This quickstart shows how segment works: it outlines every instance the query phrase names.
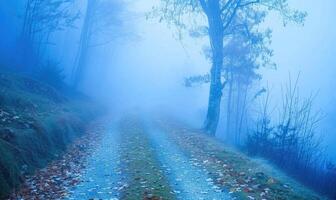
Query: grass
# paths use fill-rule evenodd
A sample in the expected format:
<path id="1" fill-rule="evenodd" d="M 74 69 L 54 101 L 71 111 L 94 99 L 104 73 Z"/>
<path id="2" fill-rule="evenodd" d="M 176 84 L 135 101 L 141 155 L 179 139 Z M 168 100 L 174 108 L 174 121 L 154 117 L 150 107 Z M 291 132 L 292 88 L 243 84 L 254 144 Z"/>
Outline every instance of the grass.
<path id="1" fill-rule="evenodd" d="M 222 143 L 213 138 L 209 137 L 200 131 L 193 130 L 176 123 L 172 123 L 165 121 L 160 121 L 159 123 L 161 127 L 168 135 L 195 164 L 204 168 L 217 186 L 230 193 L 232 197 L 239 199 L 275 199 L 279 200 L 292 199 L 323 199 L 313 192 L 297 183 L 288 177 L 271 173 L 269 169 L 261 164 L 252 160 L 241 153 L 227 147 Z"/>
<path id="2" fill-rule="evenodd" d="M 151 148 L 150 142 L 145 132 L 144 127 L 140 124 L 141 120 L 137 119 L 128 118 L 123 120 L 120 126 L 121 138 L 121 147 L 120 151 L 122 163 L 123 174 L 126 174 L 126 181 L 127 185 L 122 193 L 122 199 L 134 200 L 143 199 L 175 199 L 167 179 L 164 174 L 158 161 L 155 156 L 154 148 Z"/>
<path id="3" fill-rule="evenodd" d="M 85 122 L 93 118 L 98 112 L 98 107 L 92 102 L 79 98 L 67 96 L 47 85 L 33 79 L 9 73 L 1 72 L 0 75 L 0 199 L 8 195 L 13 189 L 18 188 L 25 174 L 33 173 L 36 169 L 41 168 L 64 152 L 69 144 L 76 138 L 81 135 L 81 130 L 84 126 Z"/>

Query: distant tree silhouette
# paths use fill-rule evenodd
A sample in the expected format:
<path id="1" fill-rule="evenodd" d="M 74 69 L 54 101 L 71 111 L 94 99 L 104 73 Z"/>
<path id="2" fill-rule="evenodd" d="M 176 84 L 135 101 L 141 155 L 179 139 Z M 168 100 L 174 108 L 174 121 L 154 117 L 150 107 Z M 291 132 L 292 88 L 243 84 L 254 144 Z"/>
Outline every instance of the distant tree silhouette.
<path id="1" fill-rule="evenodd" d="M 124 6 L 122 2 L 118 0 L 117 1 L 99 0 L 88 0 L 87 3 L 83 24 L 81 30 L 81 34 L 79 43 L 78 50 L 72 74 L 72 83 L 75 88 L 80 84 L 83 78 L 84 73 L 87 67 L 87 63 L 89 58 L 89 54 L 90 48 L 105 45 L 110 43 L 114 38 L 118 36 L 118 33 L 121 29 L 122 22 L 121 18 L 124 11 Z M 110 39 L 101 42 L 101 38 L 106 38 L 105 35 L 108 35 Z"/>
<path id="2" fill-rule="evenodd" d="M 25 9 L 23 17 L 23 22 L 21 34 L 21 41 L 25 43 L 26 48 L 23 48 L 23 58 L 32 48 L 37 61 L 33 65 L 34 70 L 41 64 L 42 58 L 42 53 L 45 52 L 45 47 L 52 44 L 50 40 L 51 35 L 57 31 L 61 31 L 65 29 L 70 27 L 74 27 L 74 23 L 79 17 L 79 12 L 74 12 L 72 7 L 75 1 L 73 0 L 50 0 L 46 1 L 42 0 L 26 0 Z"/>

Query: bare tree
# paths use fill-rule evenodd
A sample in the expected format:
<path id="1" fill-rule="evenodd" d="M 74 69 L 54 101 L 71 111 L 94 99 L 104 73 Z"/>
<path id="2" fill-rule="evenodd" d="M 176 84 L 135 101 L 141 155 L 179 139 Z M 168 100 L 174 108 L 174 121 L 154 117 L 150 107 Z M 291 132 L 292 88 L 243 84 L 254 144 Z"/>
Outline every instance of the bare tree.
<path id="1" fill-rule="evenodd" d="M 240 24 L 240 27 L 233 30 L 230 36 L 226 37 L 225 43 L 223 51 L 224 55 L 222 71 L 223 89 L 226 95 L 223 95 L 222 105 L 226 104 L 226 107 L 221 112 L 226 114 L 222 117 L 226 120 L 225 128 L 227 141 L 239 145 L 241 140 L 243 126 L 248 118 L 248 108 L 255 98 L 253 94 L 253 83 L 262 78 L 262 76 L 256 72 L 261 67 L 276 65 L 270 61 L 273 53 L 269 46 L 271 38 L 271 32 L 269 29 L 263 30 L 258 29 L 259 24 L 265 19 L 265 13 L 251 10 L 249 14 L 245 19 L 241 19 L 241 17 L 236 17 L 233 23 Z M 210 82 L 210 75 L 203 76 L 189 77 L 186 81 L 186 85 L 191 86 L 196 83 L 205 83 Z M 204 47 L 205 53 L 209 59 L 211 57 L 211 51 L 210 47 Z M 245 130 L 247 127 L 245 124 L 244 126 Z M 226 85 L 229 87 L 224 87 Z"/>
<path id="2" fill-rule="evenodd" d="M 270 38 L 269 29 L 263 32 L 255 31 L 256 28 L 262 20 L 263 15 L 255 13 L 252 18 L 253 19 L 245 23 L 244 28 L 235 32 L 226 44 L 224 48 L 224 55 L 225 53 L 224 63 L 222 69 L 223 77 L 228 86 L 226 94 L 226 101 L 227 107 L 223 110 L 226 111 L 225 117 L 226 119 L 226 133 L 228 141 L 239 144 L 242 128 L 243 121 L 247 116 L 247 112 L 248 104 L 253 102 L 249 93 L 254 82 L 261 79 L 261 75 L 256 72 L 260 67 L 265 66 L 274 65 L 271 61 L 272 51 L 267 47 L 270 42 Z"/>
<path id="3" fill-rule="evenodd" d="M 89 53 L 91 48 L 109 44 L 112 40 L 116 38 L 120 33 L 122 22 L 121 18 L 124 11 L 124 5 L 121 1 L 117 0 L 88 0 L 86 8 L 84 21 L 82 26 L 80 40 L 74 68 L 72 74 L 72 79 L 74 87 L 78 87 L 82 79 L 87 66 L 87 62 L 89 58 Z M 106 35 L 110 38 L 106 40 Z"/>
<path id="4" fill-rule="evenodd" d="M 75 0 L 27 0 L 26 3 L 25 10 L 23 18 L 23 24 L 21 34 L 21 38 L 33 48 L 38 61 L 41 61 L 41 54 L 46 46 L 51 44 L 49 40 L 52 34 L 57 31 L 61 31 L 69 27 L 73 27 L 75 22 L 79 17 L 79 12 L 74 12 L 72 6 Z M 37 66 L 38 66 L 38 63 L 33 63 Z"/>
<path id="5" fill-rule="evenodd" d="M 283 16 L 285 21 L 289 21 L 302 22 L 304 18 L 305 14 L 289 8 L 288 4 L 286 0 L 161 0 L 162 3 L 160 7 L 156 9 L 156 12 L 160 14 L 162 20 L 166 20 L 170 24 L 172 24 L 182 29 L 187 29 L 191 30 L 197 26 L 206 27 L 205 32 L 209 39 L 211 50 L 211 54 L 212 66 L 210 72 L 210 89 L 207 116 L 204 125 L 204 129 L 211 135 L 215 135 L 220 115 L 220 108 L 223 86 L 225 85 L 222 79 L 222 71 L 224 54 L 223 50 L 225 38 L 231 35 L 232 32 L 241 26 L 241 24 L 233 23 L 238 15 L 242 20 L 247 19 L 247 15 L 250 13 L 251 9 L 258 10 L 263 10 L 266 12 L 270 10 L 278 11 Z M 191 23 L 187 24 L 189 20 Z"/>

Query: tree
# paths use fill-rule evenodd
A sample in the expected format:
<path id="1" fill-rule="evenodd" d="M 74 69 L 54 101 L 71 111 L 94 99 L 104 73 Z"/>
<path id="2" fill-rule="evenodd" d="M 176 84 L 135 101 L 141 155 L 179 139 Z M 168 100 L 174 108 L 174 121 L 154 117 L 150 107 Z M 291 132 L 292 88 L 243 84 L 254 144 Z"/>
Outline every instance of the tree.
<path id="1" fill-rule="evenodd" d="M 224 84 L 228 86 L 222 89 L 227 93 L 222 97 L 226 97 L 222 103 L 226 103 L 227 104 L 226 108 L 222 109 L 221 113 L 225 113 L 225 117 L 226 123 L 225 127 L 227 141 L 239 144 L 243 127 L 243 121 L 247 121 L 249 104 L 253 102 L 255 98 L 255 94 L 252 94 L 253 90 L 253 83 L 262 78 L 261 74 L 257 74 L 257 70 L 261 67 L 271 66 L 275 65 L 270 61 L 273 53 L 269 46 L 271 39 L 271 32 L 269 29 L 263 30 L 258 30 L 258 27 L 265 17 L 264 12 L 259 12 L 251 10 L 248 16 L 249 20 L 244 20 L 245 22 L 238 23 L 239 17 L 236 18 L 234 23 L 242 25 L 231 33 L 230 37 L 227 37 L 223 51 L 225 56 L 223 62 L 222 73 L 222 77 L 225 81 Z M 197 76 L 186 78 L 186 85 L 191 86 L 195 83 L 206 83 L 210 80 L 208 75 L 206 76 Z M 211 58 L 211 51 L 210 47 L 206 47 L 204 50 L 205 55 L 209 58 Z"/>
<path id="2" fill-rule="evenodd" d="M 222 71 L 224 55 L 223 51 L 225 44 L 225 39 L 231 35 L 235 30 L 242 26 L 242 24 L 234 22 L 245 22 L 249 19 L 248 17 L 250 10 L 262 11 L 266 13 L 272 10 L 280 13 L 284 17 L 284 22 L 293 21 L 301 23 L 305 17 L 305 13 L 290 9 L 287 0 L 161 0 L 160 6 L 156 9 L 156 13 L 159 13 L 161 17 L 160 21 L 165 20 L 170 24 L 176 25 L 179 29 L 186 29 L 190 31 L 204 27 L 205 27 L 205 35 L 208 36 L 210 45 L 212 66 L 210 72 L 210 91 L 209 95 L 207 116 L 204 124 L 204 128 L 211 136 L 215 135 L 220 115 L 220 107 L 222 95 L 222 91 L 225 85 L 225 80 L 222 80 Z M 238 16 L 240 20 L 236 20 Z"/>
<path id="3" fill-rule="evenodd" d="M 75 1 L 73 0 L 51 0 L 47 1 L 43 0 L 27 0 L 24 13 L 23 20 L 23 24 L 21 34 L 21 40 L 25 41 L 26 45 L 31 47 L 34 51 L 37 61 L 37 62 L 41 62 L 41 52 L 43 52 L 45 46 L 50 44 L 49 38 L 53 33 L 57 31 L 61 31 L 69 27 L 73 27 L 75 22 L 79 17 L 79 13 L 74 13 L 71 7 Z M 39 63 L 34 63 L 35 67 L 39 65 Z M 23 56 L 25 56 L 26 52 L 23 52 Z"/>
<path id="4" fill-rule="evenodd" d="M 112 39 L 116 37 L 118 31 L 122 23 L 120 18 L 121 18 L 123 11 L 123 4 L 121 1 L 99 0 L 88 0 L 87 2 L 84 21 L 82 26 L 80 40 L 77 54 L 75 62 L 75 67 L 73 68 L 72 77 L 73 85 L 76 89 L 81 81 L 83 77 L 84 71 L 86 70 L 89 54 L 90 48 L 109 44 L 111 41 L 111 39 L 105 41 L 101 41 L 100 42 L 101 38 L 105 39 L 104 35 L 109 35 Z"/>
<path id="5" fill-rule="evenodd" d="M 273 54 L 269 46 L 271 39 L 271 32 L 269 29 L 263 30 L 259 30 L 258 27 L 265 17 L 265 12 L 250 9 L 250 10 L 243 20 L 240 15 L 236 17 L 233 22 L 235 24 L 240 24 L 240 26 L 232 30 L 231 36 L 226 39 L 224 50 L 224 63 L 222 69 L 223 78 L 227 86 L 226 90 L 226 102 L 227 106 L 224 110 L 226 121 L 226 136 L 229 142 L 240 143 L 241 135 L 243 127 L 243 120 L 247 120 L 248 114 L 248 104 L 252 103 L 254 98 L 251 93 L 254 82 L 261 79 L 262 75 L 256 72 L 261 67 L 272 66 L 271 58 Z"/>

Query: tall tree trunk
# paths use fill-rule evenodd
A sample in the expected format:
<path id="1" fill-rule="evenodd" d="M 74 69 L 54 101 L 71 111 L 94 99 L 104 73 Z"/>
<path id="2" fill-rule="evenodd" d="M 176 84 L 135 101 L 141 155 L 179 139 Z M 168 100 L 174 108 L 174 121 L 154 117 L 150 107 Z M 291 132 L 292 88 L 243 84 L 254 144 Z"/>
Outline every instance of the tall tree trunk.
<path id="1" fill-rule="evenodd" d="M 25 8 L 25 12 L 22 24 L 22 28 L 20 37 L 22 37 L 19 39 L 23 39 L 25 38 L 27 33 L 28 17 L 30 13 L 29 14 L 30 3 L 31 5 L 31 0 L 28 0 L 26 3 Z"/>
<path id="2" fill-rule="evenodd" d="M 227 102 L 226 125 L 226 138 L 228 141 L 232 141 L 232 130 L 231 126 L 232 120 L 232 116 L 234 116 L 234 109 L 232 109 L 233 90 L 233 75 L 231 71 L 231 66 L 229 69 L 228 75 L 229 73 L 228 78 L 229 88 L 227 96 L 228 96 Z"/>
<path id="3" fill-rule="evenodd" d="M 20 59 L 18 63 L 21 67 L 19 68 L 25 71 L 25 72 L 32 73 L 33 69 L 36 65 L 36 61 L 33 55 L 32 50 L 34 43 L 32 40 L 32 34 L 33 16 L 35 9 L 36 6 L 34 0 L 28 0 L 26 3 L 25 7 L 25 11 L 22 23 L 21 33 L 19 38 L 18 41 L 19 48 L 17 48 L 18 54 L 19 56 L 20 54 Z"/>
<path id="4" fill-rule="evenodd" d="M 242 108 L 241 95 L 241 85 L 240 80 L 241 79 L 237 78 L 236 87 L 236 100 L 235 107 L 236 105 L 235 112 L 235 118 L 234 122 L 235 126 L 234 129 L 235 141 L 234 141 L 237 146 L 239 140 L 238 137 L 238 129 L 240 114 L 240 108 Z"/>
<path id="5" fill-rule="evenodd" d="M 88 0 L 87 3 L 86 13 L 83 25 L 81 32 L 80 41 L 76 58 L 75 63 L 75 67 L 73 68 L 72 75 L 73 84 L 74 88 L 77 88 L 81 82 L 86 68 L 88 56 L 90 40 L 91 36 L 91 19 L 93 12 L 93 10 L 97 1 L 95 0 Z"/>
<path id="6" fill-rule="evenodd" d="M 208 10 L 207 15 L 209 26 L 209 36 L 212 53 L 212 66 L 210 74 L 211 76 L 209 97 L 207 114 L 206 119 L 204 124 L 204 128 L 209 135 L 215 136 L 220 116 L 220 107 L 222 94 L 222 90 L 221 73 L 223 62 L 223 31 L 219 0 L 209 0 L 207 4 L 208 4 Z"/>
<path id="7" fill-rule="evenodd" d="M 240 144 L 241 136 L 242 128 L 243 124 L 243 120 L 244 120 L 247 114 L 247 109 L 246 111 L 247 103 L 248 87 L 247 83 L 245 86 L 243 99 L 241 111 L 239 123 L 238 130 L 238 140 Z"/>

